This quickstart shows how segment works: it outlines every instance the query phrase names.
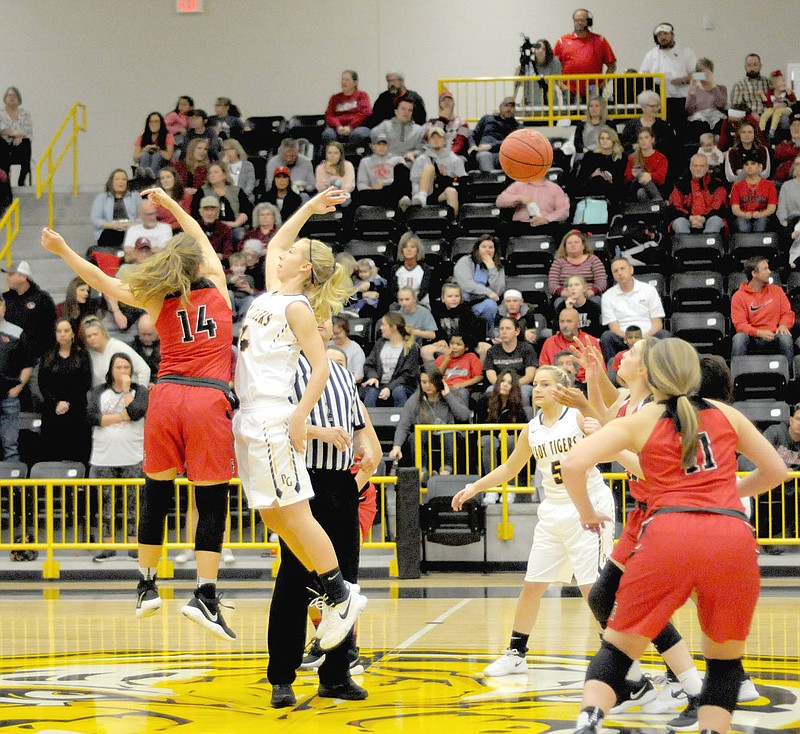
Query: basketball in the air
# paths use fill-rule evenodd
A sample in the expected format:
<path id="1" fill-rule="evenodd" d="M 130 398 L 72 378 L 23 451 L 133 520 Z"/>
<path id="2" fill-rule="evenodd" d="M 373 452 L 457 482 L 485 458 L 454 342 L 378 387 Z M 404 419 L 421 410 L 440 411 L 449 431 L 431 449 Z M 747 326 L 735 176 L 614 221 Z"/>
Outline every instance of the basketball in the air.
<path id="1" fill-rule="evenodd" d="M 502 142 L 499 153 L 499 161 L 503 171 L 513 179 L 520 182 L 529 182 L 541 179 L 546 175 L 553 162 L 553 147 L 545 136 L 531 128 L 521 128 L 509 134 Z"/>

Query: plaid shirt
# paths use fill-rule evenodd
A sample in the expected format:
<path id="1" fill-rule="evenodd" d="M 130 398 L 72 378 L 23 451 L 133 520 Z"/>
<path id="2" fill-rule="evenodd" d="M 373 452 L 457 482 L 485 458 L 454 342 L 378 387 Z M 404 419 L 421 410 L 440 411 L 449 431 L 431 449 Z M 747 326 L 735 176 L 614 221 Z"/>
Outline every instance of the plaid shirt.
<path id="1" fill-rule="evenodd" d="M 764 111 L 764 97 L 770 89 L 768 78 L 761 76 L 754 80 L 747 77 L 735 83 L 732 90 L 731 97 L 731 106 L 734 107 L 739 104 L 745 103 L 755 115 L 759 115 Z"/>

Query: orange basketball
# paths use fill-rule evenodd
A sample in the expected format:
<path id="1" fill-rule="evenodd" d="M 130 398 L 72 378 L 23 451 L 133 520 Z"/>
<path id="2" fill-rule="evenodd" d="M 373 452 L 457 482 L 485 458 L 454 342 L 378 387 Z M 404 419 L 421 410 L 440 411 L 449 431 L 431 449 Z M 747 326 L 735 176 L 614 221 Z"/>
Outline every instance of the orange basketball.
<path id="1" fill-rule="evenodd" d="M 551 167 L 553 159 L 553 149 L 549 141 L 545 136 L 531 128 L 521 128 L 509 134 L 502 142 L 499 153 L 499 161 L 502 168 L 512 179 L 521 182 L 529 182 L 542 179 Z"/>

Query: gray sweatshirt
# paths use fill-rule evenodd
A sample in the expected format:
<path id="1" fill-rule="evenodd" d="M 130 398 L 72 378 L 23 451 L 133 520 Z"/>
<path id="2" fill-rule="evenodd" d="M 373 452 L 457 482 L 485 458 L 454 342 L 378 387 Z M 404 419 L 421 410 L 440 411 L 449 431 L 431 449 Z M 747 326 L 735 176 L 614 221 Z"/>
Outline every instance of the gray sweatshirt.
<path id="1" fill-rule="evenodd" d="M 364 158 L 360 161 L 357 176 L 357 186 L 358 190 L 362 190 L 370 188 L 379 182 L 385 185 L 392 185 L 394 178 L 394 166 L 398 164 L 405 164 L 405 160 L 401 156 L 393 155 L 379 156 L 374 154 Z"/>
<path id="2" fill-rule="evenodd" d="M 379 133 L 384 133 L 388 140 L 390 154 L 403 156 L 410 151 L 420 151 L 423 146 L 423 127 L 413 122 L 402 123 L 395 117 L 380 123 L 372 132 L 373 141 Z"/>
<path id="3" fill-rule="evenodd" d="M 428 408 L 432 415 L 426 423 L 439 425 L 443 424 L 466 423 L 470 420 L 471 411 L 461 398 L 455 396 L 452 391 L 436 402 L 428 403 Z M 408 400 L 403 409 L 395 432 L 393 444 L 402 447 L 406 440 L 413 426 L 423 421 L 419 413 L 420 403 L 420 393 L 418 389 Z"/>

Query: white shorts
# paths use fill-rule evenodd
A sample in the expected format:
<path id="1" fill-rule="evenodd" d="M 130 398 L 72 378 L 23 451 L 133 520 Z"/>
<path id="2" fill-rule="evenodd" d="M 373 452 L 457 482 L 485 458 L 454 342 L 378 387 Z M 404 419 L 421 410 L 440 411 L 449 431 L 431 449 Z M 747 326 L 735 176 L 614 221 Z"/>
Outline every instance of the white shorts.
<path id="1" fill-rule="evenodd" d="M 613 548 L 614 522 L 607 523 L 599 536 L 582 528 L 578 512 L 572 502 L 556 502 L 546 499 L 540 505 L 525 577 L 525 582 L 569 583 L 574 575 L 578 585 L 593 584 Z M 614 518 L 614 502 L 611 490 L 607 488 L 590 495 L 591 501 L 598 512 Z"/>
<path id="2" fill-rule="evenodd" d="M 285 506 L 313 498 L 314 494 L 303 454 L 296 453 L 289 439 L 288 424 L 295 407 L 287 403 L 285 407 L 281 405 L 237 411 L 233 420 L 233 429 L 239 474 L 250 508 L 255 509 L 269 508 L 274 505 Z"/>

